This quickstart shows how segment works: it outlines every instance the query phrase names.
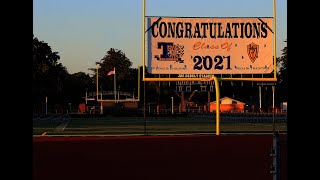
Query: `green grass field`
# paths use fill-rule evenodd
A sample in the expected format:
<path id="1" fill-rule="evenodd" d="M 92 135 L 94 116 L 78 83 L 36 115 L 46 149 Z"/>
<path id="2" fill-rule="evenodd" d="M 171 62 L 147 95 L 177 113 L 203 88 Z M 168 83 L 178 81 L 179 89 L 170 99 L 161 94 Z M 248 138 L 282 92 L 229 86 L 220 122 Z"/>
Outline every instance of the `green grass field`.
<path id="1" fill-rule="evenodd" d="M 45 131 L 47 135 L 115 135 L 138 134 L 182 134 L 205 133 L 211 133 L 215 134 L 216 130 L 215 116 L 209 117 L 188 116 L 184 117 L 115 117 L 109 116 L 111 117 L 94 117 L 72 118 L 68 121 L 63 122 L 51 121 L 49 120 L 45 122 L 38 121 L 34 121 L 33 126 L 33 135 L 42 135 Z M 259 119 L 249 118 L 221 117 L 220 122 L 220 133 L 239 132 L 250 132 L 254 133 L 263 132 L 272 132 L 273 128 L 273 123 L 272 118 Z M 275 130 L 287 132 L 287 127 L 286 120 L 275 119 Z"/>

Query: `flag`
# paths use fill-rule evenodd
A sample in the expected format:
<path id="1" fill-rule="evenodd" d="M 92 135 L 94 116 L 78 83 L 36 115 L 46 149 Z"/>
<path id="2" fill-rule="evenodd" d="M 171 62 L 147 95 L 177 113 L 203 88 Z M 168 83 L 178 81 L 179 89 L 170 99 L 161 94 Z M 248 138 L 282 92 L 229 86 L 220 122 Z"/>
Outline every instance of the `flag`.
<path id="1" fill-rule="evenodd" d="M 115 70 L 111 70 L 107 75 L 109 76 L 110 75 L 115 74 Z"/>

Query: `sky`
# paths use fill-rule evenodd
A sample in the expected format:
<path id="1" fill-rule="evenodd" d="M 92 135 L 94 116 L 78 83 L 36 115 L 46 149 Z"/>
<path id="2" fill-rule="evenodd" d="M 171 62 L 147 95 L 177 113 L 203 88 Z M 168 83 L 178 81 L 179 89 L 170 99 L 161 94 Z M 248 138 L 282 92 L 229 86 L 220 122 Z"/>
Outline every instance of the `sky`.
<path id="1" fill-rule="evenodd" d="M 95 63 L 101 60 L 107 53 L 110 48 L 121 50 L 132 63 L 132 69 L 142 65 L 142 10 L 143 0 L 38 0 L 33 0 L 33 34 L 39 40 L 49 44 L 53 52 L 57 52 L 60 57 L 59 62 L 66 67 L 70 74 L 80 72 L 91 73 L 88 68 L 95 68 Z M 145 0 L 146 16 L 162 16 L 185 17 L 274 17 L 274 6 L 276 15 L 276 56 L 280 57 L 282 53 L 282 49 L 288 45 L 283 41 L 287 41 L 287 0 L 191 0 Z"/>

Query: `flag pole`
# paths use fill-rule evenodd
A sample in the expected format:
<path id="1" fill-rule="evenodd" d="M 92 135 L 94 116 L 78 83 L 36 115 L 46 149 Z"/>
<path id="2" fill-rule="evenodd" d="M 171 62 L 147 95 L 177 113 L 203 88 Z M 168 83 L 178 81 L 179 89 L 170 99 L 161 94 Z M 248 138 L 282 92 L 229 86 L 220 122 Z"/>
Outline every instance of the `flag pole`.
<path id="1" fill-rule="evenodd" d="M 116 103 L 116 79 L 115 66 L 114 68 L 114 97 Z"/>

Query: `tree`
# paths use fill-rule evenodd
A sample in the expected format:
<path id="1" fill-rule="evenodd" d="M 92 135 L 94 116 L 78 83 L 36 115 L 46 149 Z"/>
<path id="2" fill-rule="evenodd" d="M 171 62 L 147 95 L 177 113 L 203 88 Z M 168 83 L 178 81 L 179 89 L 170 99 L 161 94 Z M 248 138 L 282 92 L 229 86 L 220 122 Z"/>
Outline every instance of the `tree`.
<path id="1" fill-rule="evenodd" d="M 113 90 L 113 75 L 111 76 L 107 76 L 108 72 L 112 71 L 115 67 L 116 73 L 116 78 L 117 90 L 119 90 L 123 89 L 125 83 L 127 83 L 127 78 L 129 74 L 129 70 L 132 65 L 132 63 L 121 50 L 117 50 L 113 48 L 110 48 L 110 50 L 106 52 L 108 53 L 100 60 L 101 61 L 96 63 L 100 65 L 100 67 L 98 67 L 99 75 L 99 87 L 103 90 Z M 96 82 L 96 68 L 90 68 L 89 70 L 93 71 L 94 73 L 93 80 L 95 84 Z"/>
<path id="2" fill-rule="evenodd" d="M 92 81 L 91 77 L 83 72 L 76 72 L 78 73 L 71 74 L 67 76 L 64 82 L 64 88 L 63 97 L 64 103 L 67 103 L 72 102 L 70 103 L 75 104 L 84 103 L 85 101 L 85 99 L 84 99 L 86 91 L 89 93 L 90 92 L 95 92 L 95 86 Z"/>
<path id="3" fill-rule="evenodd" d="M 281 96 L 278 98 L 280 98 L 280 102 L 283 101 L 287 101 L 288 99 L 287 93 L 288 91 L 288 78 L 287 53 L 287 47 L 284 47 L 282 50 L 282 56 L 277 58 L 277 63 L 279 67 L 278 77 L 278 81 L 280 90 L 280 92 L 279 92 Z M 283 41 L 286 42 L 287 42 L 287 40 Z"/>
<path id="4" fill-rule="evenodd" d="M 117 75 L 117 79 L 121 80 L 125 78 L 128 73 L 129 69 L 132 65 L 132 63 L 121 50 L 116 50 L 112 48 L 110 48 L 110 49 L 107 53 L 101 60 L 101 69 L 104 70 L 100 72 L 104 73 L 102 72 L 104 71 L 106 74 L 110 71 L 115 67 Z"/>
<path id="5" fill-rule="evenodd" d="M 50 97 L 51 100 L 55 101 L 59 100 L 57 98 L 63 89 L 63 82 L 65 78 L 68 73 L 65 67 L 57 61 L 61 58 L 60 57 L 57 52 L 52 52 L 51 48 L 46 42 L 40 41 L 35 37 L 33 35 L 33 59 L 32 86 L 32 91 L 34 103 L 39 105 L 45 101 L 45 97 L 51 96 Z"/>

